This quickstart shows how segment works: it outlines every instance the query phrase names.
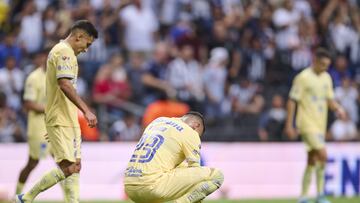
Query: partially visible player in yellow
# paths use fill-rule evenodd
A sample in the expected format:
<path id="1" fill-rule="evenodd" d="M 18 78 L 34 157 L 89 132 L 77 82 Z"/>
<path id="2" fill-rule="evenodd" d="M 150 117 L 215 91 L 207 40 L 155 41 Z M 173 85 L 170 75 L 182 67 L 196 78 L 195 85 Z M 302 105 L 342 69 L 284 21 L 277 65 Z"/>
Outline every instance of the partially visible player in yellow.
<path id="1" fill-rule="evenodd" d="M 298 203 L 306 203 L 310 202 L 307 196 L 309 187 L 311 183 L 311 177 L 314 170 L 316 171 L 317 187 L 317 203 L 329 203 L 324 194 L 324 177 L 325 165 L 327 161 L 327 155 L 325 145 L 325 137 L 327 126 L 327 118 L 328 108 L 336 112 L 337 116 L 344 117 L 345 113 L 344 109 L 334 100 L 334 96 L 332 80 L 330 76 L 326 71 L 331 63 L 331 57 L 329 52 L 322 48 L 318 48 L 315 53 L 313 62 L 311 66 L 305 69 L 296 76 L 293 82 L 292 88 L 291 88 L 287 105 L 287 118 L 285 131 L 291 139 L 296 139 L 298 133 L 301 135 L 302 139 L 306 146 L 307 150 L 307 165 L 303 176 L 301 196 Z M 296 130 L 294 126 L 294 122 L 295 110 L 296 112 Z"/>
<path id="2" fill-rule="evenodd" d="M 28 161 L 26 165 L 22 170 L 20 174 L 16 188 L 16 195 L 22 192 L 25 183 L 29 175 L 33 169 L 37 166 L 40 159 L 45 158 L 48 154 L 49 150 L 49 146 L 44 136 L 46 133 L 45 120 L 44 122 L 45 116 L 44 112 L 45 110 L 45 72 L 46 60 L 47 54 L 43 50 L 35 55 L 34 63 L 36 67 L 36 69 L 30 73 L 26 80 L 24 89 L 24 93 L 23 97 L 24 101 L 24 106 L 28 112 L 27 122 L 27 129 L 29 152 L 29 157 Z"/>
<path id="3" fill-rule="evenodd" d="M 80 130 L 77 113 L 78 108 L 82 111 L 90 127 L 94 127 L 97 123 L 97 117 L 91 112 L 89 108 L 76 92 L 76 83 L 78 72 L 78 66 L 76 56 L 82 52 L 86 52 L 88 48 L 97 37 L 98 33 L 93 24 L 86 20 L 78 20 L 71 28 L 70 33 L 66 39 L 61 41 L 52 48 L 48 56 L 46 70 L 46 95 L 45 122 L 49 140 L 54 158 L 59 167 L 54 169 L 47 173 L 25 194 L 16 195 L 16 202 L 21 203 L 29 203 L 33 201 L 36 196 L 64 179 L 73 187 L 73 193 L 70 194 L 72 203 L 79 203 L 79 174 L 81 167 L 81 154 L 80 149 L 81 139 Z"/>
<path id="4" fill-rule="evenodd" d="M 170 201 L 174 201 L 178 203 L 198 202 L 202 200 L 221 186 L 223 182 L 223 173 L 218 169 L 200 166 L 200 138 L 204 132 L 204 118 L 199 112 L 190 112 L 179 118 L 175 118 L 161 117 L 156 119 L 148 125 L 136 147 L 125 172 L 124 184 L 126 193 L 131 199 L 137 203 L 154 203 Z"/>

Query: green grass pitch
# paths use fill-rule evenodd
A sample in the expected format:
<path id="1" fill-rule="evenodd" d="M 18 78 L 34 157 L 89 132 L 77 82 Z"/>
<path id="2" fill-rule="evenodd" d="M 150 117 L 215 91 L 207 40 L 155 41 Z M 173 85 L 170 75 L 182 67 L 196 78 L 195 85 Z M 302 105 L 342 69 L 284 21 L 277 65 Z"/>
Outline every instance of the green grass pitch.
<path id="1" fill-rule="evenodd" d="M 275 199 L 271 200 L 216 200 L 210 201 L 212 200 L 206 201 L 204 202 L 207 203 L 295 203 L 298 201 L 295 199 Z M 360 197 L 355 197 L 351 198 L 329 198 L 329 200 L 333 203 L 360 203 Z M 98 200 L 100 201 L 85 201 L 81 203 L 131 203 L 131 201 L 102 201 Z M 36 203 L 57 203 L 55 202 L 33 202 Z M 312 202 L 315 203 L 315 201 Z"/>

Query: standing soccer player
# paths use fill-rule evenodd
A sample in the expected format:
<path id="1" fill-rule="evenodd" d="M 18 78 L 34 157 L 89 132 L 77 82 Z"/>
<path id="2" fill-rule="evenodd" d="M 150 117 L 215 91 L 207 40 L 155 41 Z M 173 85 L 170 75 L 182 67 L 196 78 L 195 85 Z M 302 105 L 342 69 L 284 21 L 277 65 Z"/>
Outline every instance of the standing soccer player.
<path id="1" fill-rule="evenodd" d="M 223 182 L 223 174 L 218 169 L 200 166 L 200 138 L 204 131 L 204 118 L 199 112 L 190 112 L 179 118 L 175 118 L 161 117 L 156 119 L 148 125 L 136 147 L 125 172 L 125 176 L 124 183 L 126 192 L 131 199 L 137 203 L 151 203 L 164 202 L 173 200 L 178 203 L 183 202 L 199 202 L 207 196 L 219 188 Z"/>
<path id="2" fill-rule="evenodd" d="M 89 109 L 76 92 L 76 83 L 78 72 L 78 66 L 76 56 L 82 52 L 86 52 L 88 48 L 97 37 L 98 33 L 94 26 L 88 20 L 82 20 L 75 22 L 71 29 L 69 36 L 54 46 L 48 55 L 46 73 L 46 93 L 45 122 L 49 140 L 55 160 L 59 167 L 52 170 L 46 174 L 25 194 L 16 195 L 16 202 L 21 203 L 31 203 L 39 193 L 44 191 L 61 181 L 65 179 L 69 180 L 69 184 L 73 187 L 72 202 L 79 202 L 79 174 L 81 167 L 81 154 L 80 150 L 81 138 L 77 114 L 77 107 L 81 110 L 87 120 L 90 127 L 94 127 L 97 123 L 97 118 Z"/>
<path id="3" fill-rule="evenodd" d="M 339 117 L 345 116 L 345 111 L 334 99 L 334 94 L 331 76 L 326 72 L 331 62 L 331 55 L 324 49 L 319 47 L 316 51 L 313 63 L 310 67 L 305 69 L 295 77 L 289 96 L 287 107 L 288 114 L 286 124 L 286 132 L 290 138 L 295 139 L 298 131 L 307 149 L 307 165 L 303 176 L 301 198 L 299 199 L 299 203 L 306 203 L 310 202 L 307 196 L 309 187 L 311 183 L 311 177 L 313 172 L 316 171 L 317 195 L 316 203 L 329 203 L 324 194 L 324 173 L 327 160 L 327 155 L 325 147 L 325 136 L 327 125 L 327 117 L 328 107 L 332 110 L 336 112 Z M 297 132 L 293 125 L 293 122 L 296 111 L 296 120 Z"/>
<path id="4" fill-rule="evenodd" d="M 16 195 L 22 192 L 25 183 L 33 169 L 38 165 L 39 159 L 45 158 L 48 154 L 49 150 L 49 146 L 44 136 L 46 133 L 46 129 L 44 120 L 45 102 L 45 74 L 46 56 L 47 56 L 45 52 L 38 52 L 35 57 L 35 65 L 38 66 L 35 70 L 31 72 L 27 78 L 25 83 L 23 99 L 24 99 L 24 105 L 28 112 L 28 122 L 27 129 L 29 152 L 29 158 L 27 163 L 25 167 L 21 170 L 17 185 L 16 186 Z"/>

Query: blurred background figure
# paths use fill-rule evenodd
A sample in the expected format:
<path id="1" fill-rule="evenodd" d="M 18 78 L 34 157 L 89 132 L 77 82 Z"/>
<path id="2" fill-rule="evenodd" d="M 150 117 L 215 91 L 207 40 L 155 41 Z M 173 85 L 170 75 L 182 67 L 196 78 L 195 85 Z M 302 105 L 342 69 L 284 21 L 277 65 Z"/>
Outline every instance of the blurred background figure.
<path id="1" fill-rule="evenodd" d="M 8 106 L 7 105 L 7 101 L 6 94 L 2 92 L 0 92 L 0 142 L 23 142 L 25 141 L 24 134 L 25 133 L 22 128 L 22 127 L 18 122 L 18 117 L 15 111 Z"/>
<path id="2" fill-rule="evenodd" d="M 115 121 L 111 127 L 109 132 L 111 141 L 138 141 L 140 137 L 141 133 L 141 129 L 139 125 L 138 124 L 137 119 L 135 115 L 130 113 L 126 113 L 123 118 L 123 119 Z"/>
<path id="3" fill-rule="evenodd" d="M 285 136 L 283 136 L 283 130 L 285 125 L 286 115 L 286 111 L 284 105 L 284 100 L 282 96 L 277 94 L 273 96 L 271 106 L 267 111 L 261 115 L 259 123 L 258 133 L 260 141 L 283 141 Z"/>
<path id="4" fill-rule="evenodd" d="M 333 141 L 355 141 L 360 139 L 359 135 L 357 132 L 356 126 L 354 122 L 350 119 L 348 115 L 343 119 L 336 119 L 332 125 L 331 124 L 330 133 L 331 137 Z"/>
<path id="5" fill-rule="evenodd" d="M 208 121 L 209 122 L 213 122 L 217 119 L 221 119 L 224 115 L 222 107 L 223 107 L 223 103 L 225 98 L 225 88 L 227 76 L 227 72 L 226 67 L 229 58 L 227 50 L 224 48 L 219 47 L 215 48 L 211 51 L 209 62 L 206 66 L 203 74 L 204 80 L 204 86 L 206 98 L 205 107 L 205 111 Z"/>

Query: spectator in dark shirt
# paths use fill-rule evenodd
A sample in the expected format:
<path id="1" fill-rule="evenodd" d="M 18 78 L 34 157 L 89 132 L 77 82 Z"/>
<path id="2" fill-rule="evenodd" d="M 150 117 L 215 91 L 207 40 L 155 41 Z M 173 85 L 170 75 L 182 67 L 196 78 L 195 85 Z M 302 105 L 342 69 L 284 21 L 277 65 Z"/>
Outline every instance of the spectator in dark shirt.
<path id="1" fill-rule="evenodd" d="M 168 69 L 167 71 L 169 55 L 169 46 L 165 43 L 158 43 L 155 48 L 153 54 L 153 58 L 146 66 L 145 71 L 142 77 L 142 81 L 145 86 L 145 104 L 149 104 L 154 101 L 160 98 L 160 95 L 167 94 L 168 97 L 173 98 L 176 96 L 176 91 L 172 87 L 167 80 Z"/>
<path id="2" fill-rule="evenodd" d="M 342 80 L 343 78 L 347 77 L 351 77 L 351 75 L 350 71 L 348 67 L 348 62 L 347 58 L 343 55 L 337 55 L 334 64 L 335 62 L 334 67 L 331 67 L 329 71 L 330 74 L 333 80 L 333 83 L 334 87 L 338 87 L 341 86 Z"/>
<path id="3" fill-rule="evenodd" d="M 284 107 L 284 101 L 281 95 L 275 94 L 272 98 L 272 104 L 270 109 L 264 113 L 262 115 L 260 119 L 258 131 L 258 135 L 260 140 L 263 141 L 281 141 L 282 139 L 283 130 L 286 117 L 286 111 Z"/>

